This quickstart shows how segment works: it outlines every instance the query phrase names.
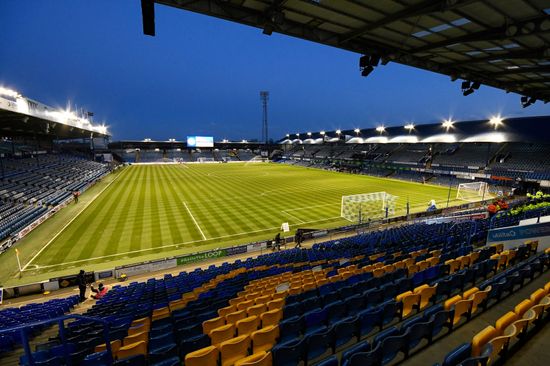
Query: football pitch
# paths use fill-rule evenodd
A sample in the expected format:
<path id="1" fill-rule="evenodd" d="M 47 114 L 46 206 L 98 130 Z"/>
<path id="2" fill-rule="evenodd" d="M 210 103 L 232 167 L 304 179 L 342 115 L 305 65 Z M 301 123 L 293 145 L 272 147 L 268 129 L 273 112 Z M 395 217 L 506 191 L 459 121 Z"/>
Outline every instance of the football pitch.
<path id="1" fill-rule="evenodd" d="M 340 216 L 342 196 L 383 191 L 398 196 L 396 214 L 404 214 L 408 199 L 411 212 L 424 211 L 430 200 L 435 199 L 439 207 L 446 206 L 450 188 L 375 177 L 356 175 L 278 164 L 256 163 L 221 164 L 131 165 L 111 174 L 100 190 L 85 193 L 80 202 L 62 210 L 72 210 L 69 216 L 51 224 L 49 220 L 40 226 L 42 233 L 22 239 L 33 241 L 33 248 L 27 250 L 27 259 L 23 261 L 24 277 L 55 272 L 75 268 L 97 269 L 112 268 L 116 265 L 196 252 L 271 238 L 278 232 L 283 222 L 288 222 L 292 230 L 299 228 L 328 228 L 352 224 Z M 463 203 L 456 200 L 456 188 L 450 191 L 450 205 Z M 41 228 L 52 224 L 51 230 Z"/>

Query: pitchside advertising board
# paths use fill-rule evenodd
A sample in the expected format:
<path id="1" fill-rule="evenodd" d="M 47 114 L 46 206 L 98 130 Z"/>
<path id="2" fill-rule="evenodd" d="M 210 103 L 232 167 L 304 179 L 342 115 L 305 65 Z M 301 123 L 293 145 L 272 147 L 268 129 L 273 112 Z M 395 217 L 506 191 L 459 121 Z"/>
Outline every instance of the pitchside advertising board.
<path id="1" fill-rule="evenodd" d="M 211 136 L 187 136 L 187 147 L 214 147 L 214 138 Z"/>
<path id="2" fill-rule="evenodd" d="M 504 249 L 508 249 L 516 247 L 528 241 L 538 241 L 538 251 L 543 251 L 550 247 L 550 222 L 543 220 L 543 222 L 532 223 L 531 221 L 525 221 L 516 226 L 493 229 L 489 231 L 487 239 L 487 245 L 503 243 Z"/>

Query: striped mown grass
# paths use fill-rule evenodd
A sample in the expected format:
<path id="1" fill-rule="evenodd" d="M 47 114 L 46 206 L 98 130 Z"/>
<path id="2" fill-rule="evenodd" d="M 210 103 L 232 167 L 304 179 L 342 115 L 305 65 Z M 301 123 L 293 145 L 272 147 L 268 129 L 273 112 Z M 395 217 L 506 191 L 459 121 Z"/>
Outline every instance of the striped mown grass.
<path id="1" fill-rule="evenodd" d="M 341 196 L 347 195 L 385 191 L 398 197 L 396 214 L 404 214 L 408 198 L 412 212 L 425 210 L 430 200 L 434 198 L 440 207 L 446 205 L 449 192 L 448 188 L 389 179 L 340 173 L 278 164 L 250 163 L 242 164 L 148 165 L 135 165 L 125 168 L 112 183 L 62 230 L 55 236 L 40 238 L 47 246 L 27 267 L 28 271 L 37 273 L 84 266 L 91 268 L 142 260 L 200 251 L 274 237 L 283 222 L 289 222 L 293 230 L 299 227 L 324 228 L 351 224 L 340 217 Z M 457 204 L 455 188 L 450 191 L 451 204 Z"/>

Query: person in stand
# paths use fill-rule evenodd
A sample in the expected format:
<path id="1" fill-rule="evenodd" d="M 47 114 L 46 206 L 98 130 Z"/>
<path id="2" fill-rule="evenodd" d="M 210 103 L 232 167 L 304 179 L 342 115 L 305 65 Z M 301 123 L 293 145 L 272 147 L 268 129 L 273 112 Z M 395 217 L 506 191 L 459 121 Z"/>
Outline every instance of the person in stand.
<path id="1" fill-rule="evenodd" d="M 102 298 L 103 297 L 104 297 L 108 290 L 108 288 L 101 283 L 99 283 L 98 289 L 95 289 L 92 284 L 91 289 L 91 291 L 95 294 L 90 297 L 97 300 Z"/>
<path id="2" fill-rule="evenodd" d="M 297 229 L 295 236 L 296 245 L 295 248 L 301 248 L 301 244 L 303 239 L 302 231 L 301 229 Z"/>
<path id="3" fill-rule="evenodd" d="M 75 204 L 79 202 L 78 201 L 80 193 L 78 191 L 74 191 L 73 194 L 73 196 Z"/>
<path id="4" fill-rule="evenodd" d="M 76 280 L 80 293 L 80 302 L 82 302 L 86 299 L 85 294 L 86 290 L 86 286 L 85 271 L 81 269 L 78 275 Z"/>
<path id="5" fill-rule="evenodd" d="M 281 242 L 281 238 L 280 233 L 277 233 L 274 240 L 275 244 L 275 249 L 278 251 L 280 251 Z"/>

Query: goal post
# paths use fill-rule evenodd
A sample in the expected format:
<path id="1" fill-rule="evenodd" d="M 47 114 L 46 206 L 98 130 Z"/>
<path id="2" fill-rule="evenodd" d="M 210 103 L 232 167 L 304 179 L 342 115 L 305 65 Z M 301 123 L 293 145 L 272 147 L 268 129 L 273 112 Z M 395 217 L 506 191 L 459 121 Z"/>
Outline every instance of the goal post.
<path id="1" fill-rule="evenodd" d="M 470 202 L 474 202 L 483 200 L 489 197 L 489 185 L 485 182 L 473 182 L 469 183 L 460 183 L 457 190 L 457 194 L 456 198 L 462 200 Z"/>
<path id="2" fill-rule="evenodd" d="M 373 193 L 370 193 L 342 196 L 341 207 L 341 217 L 351 222 L 360 223 L 369 219 L 378 219 L 392 216 L 395 214 L 396 202 L 398 197 L 385 192 L 377 192 Z"/>

